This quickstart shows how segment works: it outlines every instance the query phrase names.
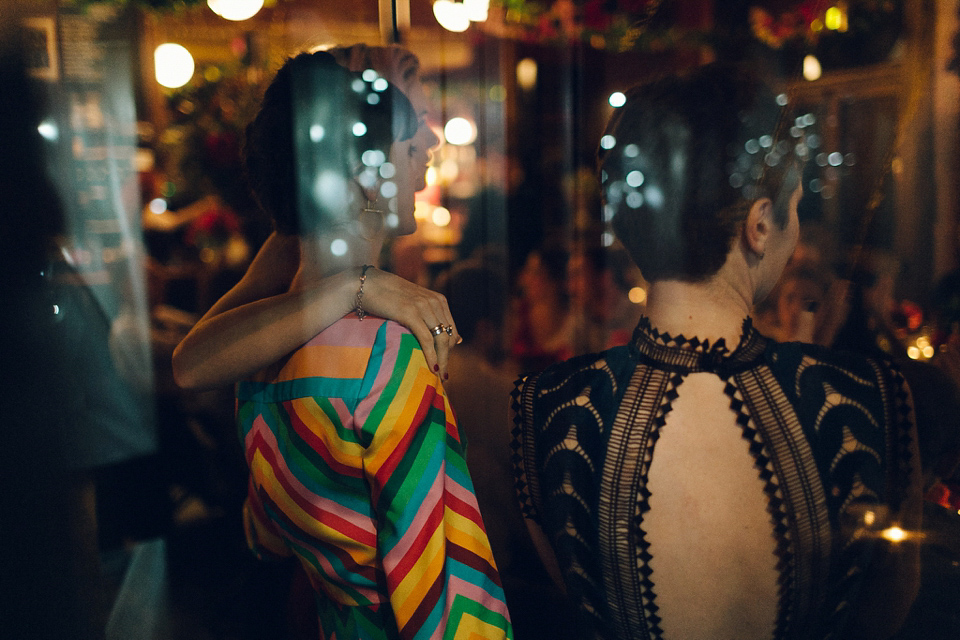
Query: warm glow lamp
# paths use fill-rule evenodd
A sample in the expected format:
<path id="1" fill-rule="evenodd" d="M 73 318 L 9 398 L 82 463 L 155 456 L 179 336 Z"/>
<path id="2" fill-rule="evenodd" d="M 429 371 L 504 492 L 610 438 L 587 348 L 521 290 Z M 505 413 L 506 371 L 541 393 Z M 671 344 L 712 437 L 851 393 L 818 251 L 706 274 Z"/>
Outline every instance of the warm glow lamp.
<path id="1" fill-rule="evenodd" d="M 195 66 L 193 58 L 187 49 L 176 43 L 163 43 L 156 48 L 154 55 L 156 80 L 159 84 L 168 88 L 178 88 L 188 83 L 194 74 Z"/>
<path id="2" fill-rule="evenodd" d="M 435 17 L 440 25 L 445 29 L 452 32 L 461 32 L 466 31 L 470 24 L 470 19 L 465 5 L 461 2 L 454 2 L 451 0 L 436 0 L 433 5 L 433 10 Z"/>
<path id="3" fill-rule="evenodd" d="M 218 15 L 228 20 L 235 21 L 241 21 L 246 20 L 254 16 L 263 6 L 265 0 L 207 0 L 208 6 Z"/>
<path id="4" fill-rule="evenodd" d="M 805 79 L 809 81 L 814 81 L 820 78 L 822 74 L 822 67 L 818 59 L 812 55 L 806 55 L 803 61 L 803 68 L 802 72 Z"/>

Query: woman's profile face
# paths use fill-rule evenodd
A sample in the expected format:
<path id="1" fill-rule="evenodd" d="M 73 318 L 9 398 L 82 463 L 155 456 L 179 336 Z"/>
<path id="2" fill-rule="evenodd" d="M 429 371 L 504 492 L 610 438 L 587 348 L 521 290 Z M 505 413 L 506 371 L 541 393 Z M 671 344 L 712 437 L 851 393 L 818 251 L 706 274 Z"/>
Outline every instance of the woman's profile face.
<path id="1" fill-rule="evenodd" d="M 391 180 L 396 187 L 396 207 L 397 223 L 394 229 L 394 234 L 401 235 L 412 233 L 416 230 L 416 223 L 414 218 L 415 194 L 426 187 L 425 175 L 432 158 L 432 149 L 436 147 L 440 141 L 429 124 L 430 105 L 422 84 L 418 79 L 414 78 L 408 82 L 396 85 L 403 91 L 413 106 L 417 119 L 418 127 L 414 135 L 408 140 L 396 141 L 391 146 L 389 160 L 396 172 Z"/>
<path id="2" fill-rule="evenodd" d="M 431 111 L 431 107 L 422 83 L 417 77 L 408 82 L 397 85 L 404 93 L 413 107 L 418 121 L 417 131 L 410 141 L 410 147 L 407 151 L 415 167 L 420 167 L 417 171 L 417 183 L 416 192 L 426 187 L 425 176 L 426 170 L 432 160 L 432 150 L 439 145 L 440 141 L 428 122 Z"/>

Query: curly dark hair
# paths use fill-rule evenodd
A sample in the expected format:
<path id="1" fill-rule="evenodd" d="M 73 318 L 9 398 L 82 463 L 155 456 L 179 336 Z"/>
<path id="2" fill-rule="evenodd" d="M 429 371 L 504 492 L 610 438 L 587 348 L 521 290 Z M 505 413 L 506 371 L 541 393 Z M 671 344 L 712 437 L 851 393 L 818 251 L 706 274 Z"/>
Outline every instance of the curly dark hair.
<path id="1" fill-rule="evenodd" d="M 244 161 L 248 181 L 259 204 L 273 219 L 276 229 L 283 233 L 301 235 L 344 222 L 348 216 L 347 183 L 366 167 L 374 167 L 385 162 L 393 141 L 410 139 L 417 130 L 417 117 L 411 104 L 402 92 L 371 70 L 352 72 L 340 65 L 330 53 L 319 51 L 292 56 L 279 70 L 265 92 L 260 110 L 246 130 Z"/>
<path id="2" fill-rule="evenodd" d="M 683 76 L 673 76 L 628 90 L 626 103 L 615 112 L 608 125 L 597 156 L 605 206 L 613 217 L 613 229 L 648 281 L 671 279 L 699 282 L 715 274 L 725 261 L 734 238 L 754 201 L 765 196 L 773 199 L 776 221 L 781 227 L 787 224 L 789 198 L 799 183 L 800 165 L 807 153 L 802 139 L 784 139 L 777 131 L 784 110 L 785 96 L 777 96 L 749 71 L 734 65 L 710 64 Z"/>

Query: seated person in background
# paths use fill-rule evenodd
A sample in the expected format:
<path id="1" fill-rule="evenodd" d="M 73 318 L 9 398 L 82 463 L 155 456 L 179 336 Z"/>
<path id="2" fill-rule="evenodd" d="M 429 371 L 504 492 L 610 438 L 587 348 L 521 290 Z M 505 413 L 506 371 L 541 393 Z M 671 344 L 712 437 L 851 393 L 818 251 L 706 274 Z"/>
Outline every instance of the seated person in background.
<path id="1" fill-rule="evenodd" d="M 753 77 L 733 67 L 712 64 L 683 77 L 672 77 L 630 91 L 605 131 L 617 143 L 598 157 L 605 202 L 615 209 L 614 230 L 650 285 L 646 310 L 629 345 L 571 360 L 521 380 L 517 387 L 518 490 L 532 535 L 553 548 L 547 557 L 578 610 L 582 638 L 756 639 L 887 638 L 902 625 L 919 585 L 919 546 L 912 538 L 920 529 L 920 464 L 909 388 L 892 363 L 800 343 L 779 344 L 758 334 L 747 314 L 776 284 L 797 243 L 802 147 L 773 139 L 771 150 L 750 154 L 747 141 L 776 135 L 781 109 L 772 93 Z M 879 534 L 893 525 L 907 531 L 906 541 L 891 544 Z"/>
<path id="2" fill-rule="evenodd" d="M 312 584 L 322 638 L 418 638 L 431 636 L 502 638 L 513 637 L 503 591 L 466 466 L 463 440 L 437 374 L 429 368 L 415 337 L 400 324 L 366 314 L 363 286 L 388 234 L 407 234 L 415 231 L 414 197 L 428 159 L 426 147 L 417 147 L 417 114 L 406 96 L 374 72 L 350 73 L 325 51 L 288 59 L 266 91 L 261 109 L 247 130 L 246 166 L 256 198 L 272 216 L 278 231 L 299 238 L 299 270 L 290 288 L 300 291 L 343 270 L 359 269 L 356 309 L 309 339 L 306 344 L 237 385 L 237 420 L 251 475 L 243 519 L 249 545 L 260 558 L 297 557 Z M 315 125 L 325 134 L 315 139 L 309 133 Z M 432 333 L 454 333 L 438 323 Z M 356 122 L 365 124 L 365 134 L 356 135 Z"/>
<path id="3" fill-rule="evenodd" d="M 817 273 L 810 269 L 788 267 L 766 301 L 759 306 L 754 315 L 754 321 L 762 334 L 781 342 L 799 341 L 813 343 L 816 325 L 816 312 L 825 299 L 826 293 L 826 283 Z"/>

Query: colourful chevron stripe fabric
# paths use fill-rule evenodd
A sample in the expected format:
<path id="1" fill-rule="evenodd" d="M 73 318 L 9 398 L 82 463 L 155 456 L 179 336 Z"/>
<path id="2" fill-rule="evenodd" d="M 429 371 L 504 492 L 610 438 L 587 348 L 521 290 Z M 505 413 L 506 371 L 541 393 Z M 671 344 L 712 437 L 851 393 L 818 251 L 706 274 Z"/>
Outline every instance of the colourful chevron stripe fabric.
<path id="1" fill-rule="evenodd" d="M 249 491 L 244 510 L 244 524 L 251 549 L 261 558 L 297 555 L 314 587 L 322 637 L 329 639 L 476 639 L 513 638 L 502 588 L 465 463 L 465 445 L 438 377 L 428 369 L 415 337 L 398 324 L 369 316 L 362 321 L 350 314 L 273 367 L 237 385 L 237 420 L 250 471 Z"/>

